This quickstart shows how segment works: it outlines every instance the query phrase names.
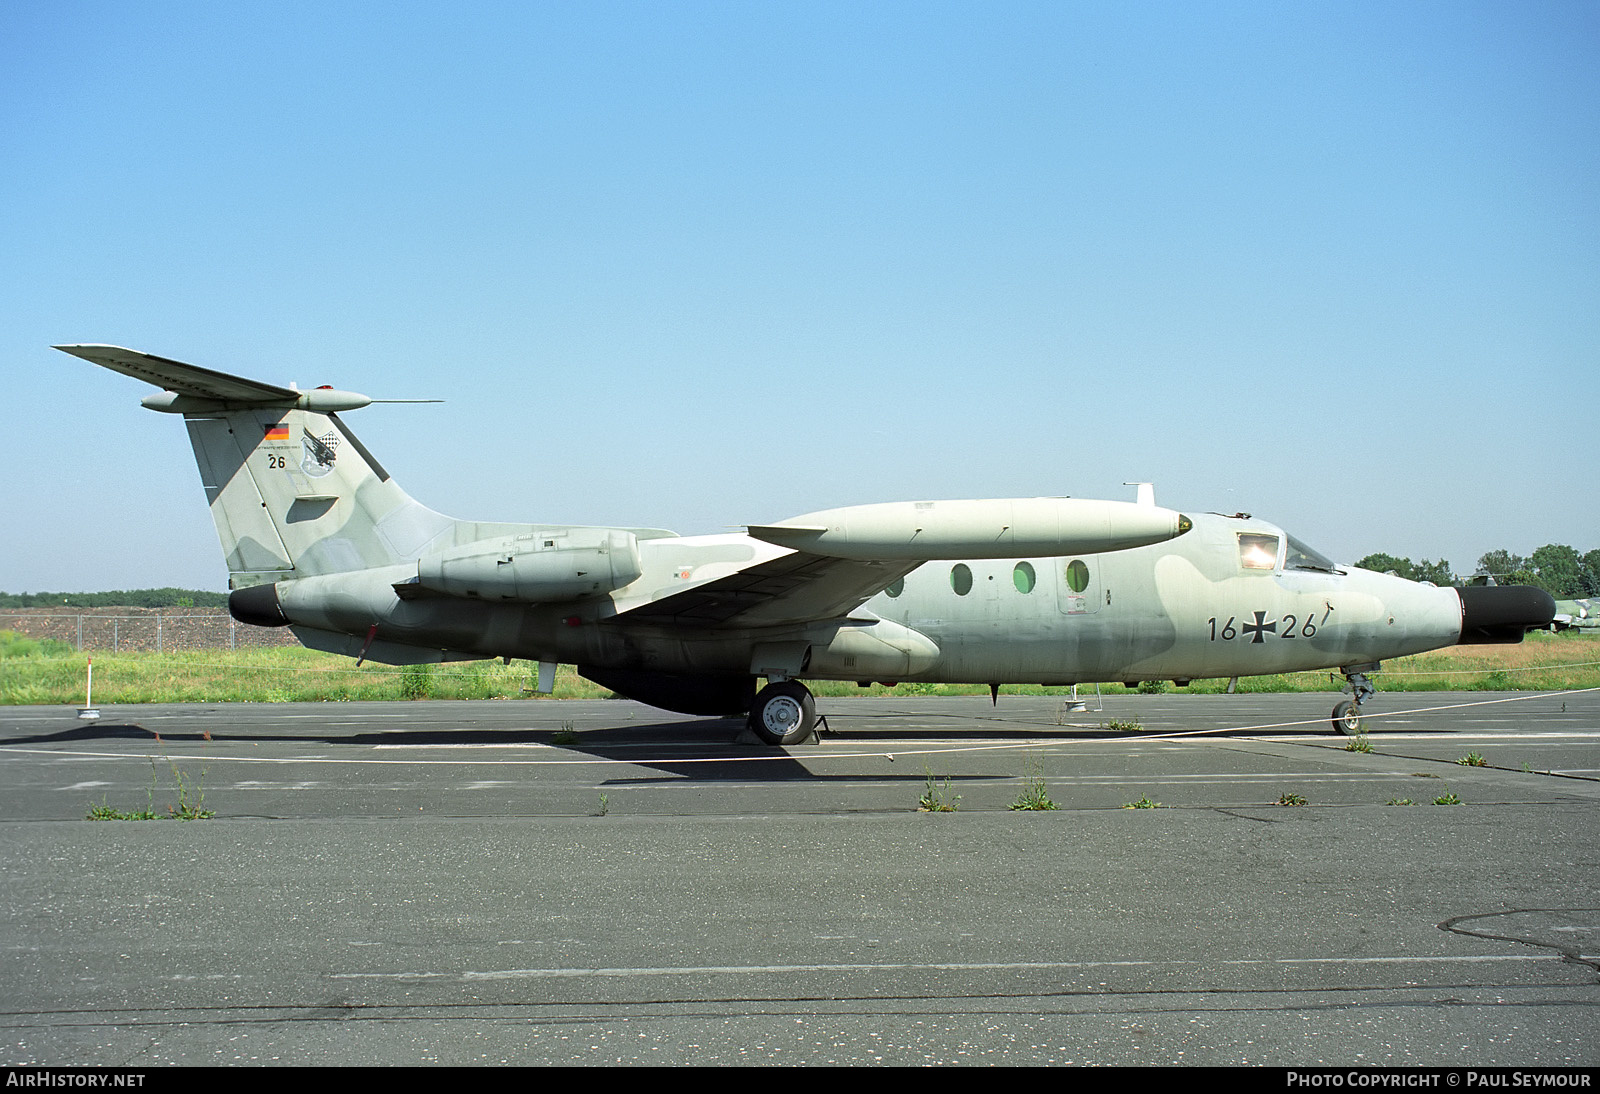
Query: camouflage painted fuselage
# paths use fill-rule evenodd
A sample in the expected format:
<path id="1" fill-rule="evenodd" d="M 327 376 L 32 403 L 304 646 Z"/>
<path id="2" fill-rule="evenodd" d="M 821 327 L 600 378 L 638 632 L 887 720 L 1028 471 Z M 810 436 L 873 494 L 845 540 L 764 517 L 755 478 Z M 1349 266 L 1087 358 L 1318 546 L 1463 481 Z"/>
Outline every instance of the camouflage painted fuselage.
<path id="1" fill-rule="evenodd" d="M 1186 517 L 1141 496 L 1139 503 L 1050 498 L 891 503 L 820 512 L 730 535 L 683 537 L 659 529 L 468 522 L 439 514 L 407 496 L 337 415 L 371 400 L 332 388 L 301 392 L 115 347 L 93 345 L 58 348 L 164 389 L 143 401 L 149 409 L 183 416 L 230 573 L 232 612 L 246 623 L 290 626 L 306 646 L 396 664 L 499 657 L 538 661 L 543 680 L 562 662 L 644 701 L 710 713 L 748 709 L 753 680 L 819 679 L 1059 684 L 1239 676 L 1331 667 L 1359 672 L 1379 661 L 1461 642 L 1518 640 L 1527 626 L 1549 624 L 1554 605 L 1538 590 L 1453 590 L 1335 565 L 1270 524 L 1243 515 Z"/>
<path id="2" fill-rule="evenodd" d="M 402 600 L 394 591 L 415 569 L 403 566 L 287 582 L 278 587 L 284 612 L 305 644 L 357 655 L 373 623 L 379 628 L 368 657 L 401 661 L 497 656 L 676 673 L 749 673 L 757 648 L 805 647 L 793 675 L 822 679 L 1061 684 L 1264 674 L 1366 663 L 1454 644 L 1462 631 L 1462 604 L 1453 591 L 1351 568 L 1330 572 L 1286 568 L 1276 558 L 1270 569 L 1245 569 L 1239 560 L 1241 532 L 1288 542 L 1279 529 L 1258 520 L 1207 515 L 1194 518 L 1191 532 L 1167 543 L 1094 556 L 925 562 L 842 618 L 742 629 L 735 618 L 714 627 L 628 623 L 626 611 L 786 552 L 745 536 L 666 537 L 640 541 L 644 573 L 635 582 L 606 596 L 548 605 L 503 604 L 439 597 Z"/>

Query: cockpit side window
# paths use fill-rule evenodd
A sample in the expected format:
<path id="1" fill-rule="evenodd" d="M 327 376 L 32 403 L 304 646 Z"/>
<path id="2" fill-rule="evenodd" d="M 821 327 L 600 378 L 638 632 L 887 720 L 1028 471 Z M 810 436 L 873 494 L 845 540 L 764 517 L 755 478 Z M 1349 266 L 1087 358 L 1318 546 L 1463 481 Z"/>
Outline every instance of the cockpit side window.
<path id="1" fill-rule="evenodd" d="M 1286 569 L 1315 571 L 1329 573 L 1339 573 L 1337 567 L 1331 560 L 1299 541 L 1294 536 L 1289 536 L 1285 562 Z"/>
<path id="2" fill-rule="evenodd" d="M 1238 533 L 1238 539 L 1241 565 L 1245 570 L 1258 571 L 1272 571 L 1276 568 L 1279 540 L 1279 536 L 1262 533 Z"/>

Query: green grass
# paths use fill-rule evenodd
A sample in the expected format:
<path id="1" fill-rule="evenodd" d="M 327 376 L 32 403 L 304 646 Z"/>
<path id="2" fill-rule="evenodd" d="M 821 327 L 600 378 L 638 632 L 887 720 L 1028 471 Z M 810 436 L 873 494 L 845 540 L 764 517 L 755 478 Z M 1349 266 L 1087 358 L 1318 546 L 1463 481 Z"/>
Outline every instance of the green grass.
<path id="1" fill-rule="evenodd" d="M 283 702 L 434 699 L 499 699 L 532 698 L 534 666 L 530 663 L 487 661 L 401 667 L 367 663 L 358 668 L 351 658 L 294 647 L 279 647 L 220 651 L 188 651 L 170 654 L 94 654 L 94 701 L 98 705 L 143 703 L 220 702 Z M 0 663 L 0 704 L 82 704 L 84 697 L 86 657 L 78 653 L 10 658 Z M 555 698 L 605 698 L 612 693 L 581 678 L 571 666 L 562 666 L 556 681 Z"/>
<path id="2" fill-rule="evenodd" d="M 49 639 L 32 639 L 13 631 L 0 630 L 0 661 L 23 658 L 63 657 L 72 655 L 74 651 L 70 644 L 59 640 Z"/>
<path id="3" fill-rule="evenodd" d="M 524 661 L 453 662 L 404 668 L 369 663 L 357 668 L 351 658 L 294 647 L 164 653 L 95 653 L 94 701 L 98 704 L 165 702 L 268 702 L 358 700 L 533 698 L 534 665 Z M 1600 686 L 1600 664 L 1566 668 L 1542 667 L 1559 663 L 1600 662 L 1600 635 L 1537 634 L 1514 646 L 1466 646 L 1390 661 L 1375 679 L 1381 691 L 1514 689 L 1531 691 Z M 60 641 L 28 639 L 0 630 L 0 704 L 79 704 L 84 700 L 85 657 Z M 987 685 L 901 684 L 892 688 L 877 683 L 864 689 L 849 681 L 807 681 L 818 697 L 890 695 L 988 695 Z M 1240 679 L 1240 693 L 1339 691 L 1343 680 L 1325 671 Z M 612 693 L 579 677 L 571 666 L 560 667 L 552 698 L 607 698 Z M 1066 696 L 1070 688 L 1006 684 L 1007 695 Z M 1221 693 L 1226 680 L 1198 680 L 1172 693 Z"/>

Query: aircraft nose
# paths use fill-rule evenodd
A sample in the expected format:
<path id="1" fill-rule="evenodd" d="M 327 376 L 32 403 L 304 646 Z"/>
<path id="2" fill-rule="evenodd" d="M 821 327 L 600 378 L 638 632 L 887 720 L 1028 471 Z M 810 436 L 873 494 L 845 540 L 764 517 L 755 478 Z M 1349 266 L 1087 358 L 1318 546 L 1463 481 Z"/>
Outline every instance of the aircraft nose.
<path id="1" fill-rule="evenodd" d="M 1462 644 L 1505 642 L 1518 642 L 1527 630 L 1550 625 L 1556 610 L 1554 598 L 1544 590 L 1529 586 L 1470 586 L 1456 589 L 1462 603 L 1462 624 L 1460 640 Z"/>

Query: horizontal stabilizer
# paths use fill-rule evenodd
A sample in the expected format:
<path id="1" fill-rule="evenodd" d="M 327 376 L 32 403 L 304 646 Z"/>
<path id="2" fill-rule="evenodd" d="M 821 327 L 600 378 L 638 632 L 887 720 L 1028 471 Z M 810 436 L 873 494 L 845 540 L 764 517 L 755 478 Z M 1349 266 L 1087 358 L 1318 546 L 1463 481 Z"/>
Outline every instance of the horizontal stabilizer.
<path id="1" fill-rule="evenodd" d="M 87 344 L 83 345 L 60 345 L 53 347 L 106 368 L 144 381 L 176 394 L 231 403 L 281 404 L 299 399 L 301 392 L 208 369 L 116 346 Z"/>

